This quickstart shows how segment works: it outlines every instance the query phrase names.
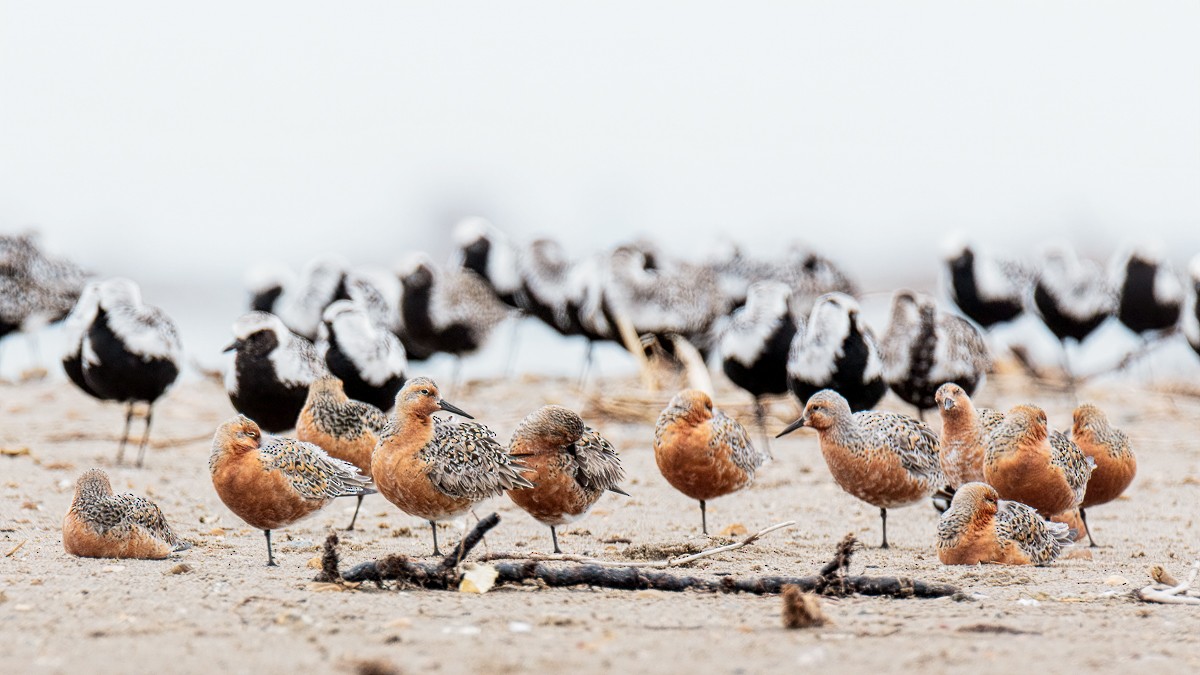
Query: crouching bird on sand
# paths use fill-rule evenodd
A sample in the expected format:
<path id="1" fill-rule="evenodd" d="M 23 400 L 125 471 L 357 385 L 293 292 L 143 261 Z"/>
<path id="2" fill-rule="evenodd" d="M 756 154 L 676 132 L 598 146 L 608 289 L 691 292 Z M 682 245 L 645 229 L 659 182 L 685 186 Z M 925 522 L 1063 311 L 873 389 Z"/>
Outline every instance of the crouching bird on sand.
<path id="1" fill-rule="evenodd" d="M 77 481 L 73 502 L 63 522 L 63 545 L 67 553 L 82 557 L 111 558 L 160 559 L 167 557 L 173 552 L 190 548 L 191 544 L 181 540 L 175 535 L 158 506 L 150 500 L 128 493 L 114 494 L 107 474 L 98 468 L 84 473 Z"/>
<path id="2" fill-rule="evenodd" d="M 1046 565 L 1059 557 L 1064 549 L 1072 544 L 1072 532 L 1066 524 L 1045 521 L 1033 508 L 1018 502 L 1002 501 L 995 489 L 985 483 L 971 482 L 961 486 L 956 492 L 950 507 L 940 518 L 937 533 L 938 558 L 946 565 L 989 563 Z"/>

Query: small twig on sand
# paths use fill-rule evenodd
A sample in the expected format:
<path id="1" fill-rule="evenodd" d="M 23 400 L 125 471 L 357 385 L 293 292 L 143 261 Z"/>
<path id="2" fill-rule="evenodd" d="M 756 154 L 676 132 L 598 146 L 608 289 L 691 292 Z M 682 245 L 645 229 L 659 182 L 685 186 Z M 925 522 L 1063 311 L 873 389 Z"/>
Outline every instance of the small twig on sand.
<path id="1" fill-rule="evenodd" d="M 483 561 L 506 560 L 527 560 L 557 562 L 573 562 L 610 567 L 666 568 L 682 566 L 713 555 L 738 549 L 753 543 L 769 533 L 795 525 L 795 521 L 786 521 L 763 529 L 737 542 L 705 550 L 691 554 L 685 554 L 662 560 L 636 562 L 624 561 L 609 561 L 583 556 L 567 554 L 527 554 L 512 552 L 498 552 L 479 557 Z"/>
<path id="2" fill-rule="evenodd" d="M 839 546 L 835 559 L 825 566 L 820 576 L 800 577 L 751 577 L 738 579 L 730 576 L 713 579 L 674 575 L 631 566 L 611 567 L 590 563 L 553 567 L 533 560 L 493 565 L 496 572 L 495 586 L 533 582 L 552 587 L 589 586 L 623 590 L 700 591 L 724 593 L 778 594 L 788 583 L 797 586 L 800 590 L 838 596 L 854 593 L 895 597 L 945 597 L 959 591 L 953 586 L 904 578 L 845 576 L 856 542 L 852 535 L 848 535 Z M 440 590 L 458 589 L 462 578 L 458 565 L 487 532 L 499 523 L 499 516 L 493 513 L 479 522 L 449 556 L 437 563 L 420 563 L 402 555 L 393 555 L 358 565 L 339 575 L 347 582 L 373 581 L 382 587 L 384 581 L 397 581 L 401 586 Z M 326 540 L 326 555 L 336 557 L 336 541 L 332 538 Z"/>
<path id="3" fill-rule="evenodd" d="M 1137 590 L 1133 591 L 1134 597 L 1146 602 L 1170 604 L 1200 605 L 1200 597 L 1188 594 L 1187 592 L 1195 581 L 1200 570 L 1200 561 L 1195 561 L 1192 566 L 1186 582 L 1175 584 L 1165 588 L 1158 588 L 1153 584 Z M 1165 583 L 1177 581 L 1158 565 L 1151 570 L 1151 575 L 1156 582 Z"/>

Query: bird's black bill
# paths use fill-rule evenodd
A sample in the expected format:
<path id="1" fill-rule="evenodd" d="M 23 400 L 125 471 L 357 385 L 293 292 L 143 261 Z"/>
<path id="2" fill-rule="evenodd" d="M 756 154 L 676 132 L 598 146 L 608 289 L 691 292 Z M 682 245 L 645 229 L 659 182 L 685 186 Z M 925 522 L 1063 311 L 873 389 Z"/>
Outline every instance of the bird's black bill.
<path id="1" fill-rule="evenodd" d="M 615 486 L 608 488 L 608 492 L 609 491 L 625 496 L 630 497 L 631 495 L 619 487 Z"/>
<path id="2" fill-rule="evenodd" d="M 774 437 L 779 438 L 805 425 L 806 418 L 803 416 L 790 424 L 783 430 Z"/>
<path id="3" fill-rule="evenodd" d="M 438 405 L 442 410 L 470 419 L 475 419 L 474 417 L 457 407 L 443 400 L 439 399 L 438 401 Z"/>
<path id="4" fill-rule="evenodd" d="M 954 405 L 953 399 L 947 399 L 943 401 L 942 406 L 945 411 L 949 411 L 953 409 Z"/>
<path id="5" fill-rule="evenodd" d="M 225 353 L 237 350 L 242 346 L 242 340 L 236 340 L 231 343 L 222 349 L 222 352 Z"/>

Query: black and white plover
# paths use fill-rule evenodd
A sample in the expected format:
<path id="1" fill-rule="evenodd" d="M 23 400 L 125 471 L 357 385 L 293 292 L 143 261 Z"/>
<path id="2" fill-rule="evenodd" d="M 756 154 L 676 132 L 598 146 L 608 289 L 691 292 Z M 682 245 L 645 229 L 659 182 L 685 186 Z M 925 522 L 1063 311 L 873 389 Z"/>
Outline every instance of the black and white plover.
<path id="1" fill-rule="evenodd" d="M 384 327 L 372 321 L 366 309 L 349 300 L 338 300 L 325 309 L 316 349 L 331 373 L 343 382 L 345 393 L 349 398 L 366 403 L 386 411 L 394 404 L 395 396 L 404 384 L 407 361 L 404 349 L 399 339 Z"/>
<path id="2" fill-rule="evenodd" d="M 846 399 L 853 413 L 873 408 L 888 390 L 883 378 L 883 366 L 873 332 L 862 319 L 858 303 L 848 295 L 841 293 L 830 293 L 822 296 L 813 307 L 808 319 L 802 322 L 790 346 L 786 369 L 789 388 L 803 406 L 816 392 L 827 389 L 835 391 Z"/>
<path id="3" fill-rule="evenodd" d="M 318 377 L 329 372 L 311 342 L 291 332 L 277 316 L 263 312 L 251 312 L 240 317 L 233 325 L 234 340 L 224 351 L 235 351 L 234 362 L 225 375 L 226 391 L 234 408 L 254 421 L 263 429 L 275 433 L 294 428 L 299 414 L 306 400 L 309 385 Z"/>
<path id="4" fill-rule="evenodd" d="M 781 282 L 765 281 L 755 283 L 748 288 L 746 304 L 735 311 L 721 328 L 718 349 L 722 359 L 722 369 L 731 382 L 754 396 L 756 420 L 764 437 L 764 448 L 769 449 L 769 437 L 765 428 L 765 409 L 762 402 L 762 397 L 787 393 L 788 350 L 798 329 L 789 309 L 790 288 Z"/>
<path id="5" fill-rule="evenodd" d="M 496 326 L 509 317 L 509 312 L 475 274 L 461 271 L 439 269 L 424 254 L 416 254 L 405 261 L 398 272 L 402 286 L 400 313 L 406 335 L 420 347 L 460 357 L 473 353 L 481 348 Z"/>
<path id="6" fill-rule="evenodd" d="M 347 265 L 342 259 L 332 256 L 316 258 L 308 263 L 297 281 L 286 285 L 276 300 L 273 313 L 293 332 L 311 341 L 315 339 L 324 309 L 335 300 L 345 296 L 344 282 Z"/>
<path id="7" fill-rule="evenodd" d="M 502 303 L 517 309 L 526 309 L 520 295 L 522 288 L 522 281 L 518 267 L 519 252 L 515 243 L 487 219 L 479 217 L 469 217 L 459 221 L 454 230 L 454 237 L 458 252 L 460 266 L 478 275 L 491 289 Z"/>
<path id="8" fill-rule="evenodd" d="M 245 286 L 249 298 L 248 307 L 249 311 L 275 312 L 277 308 L 276 304 L 286 288 L 296 285 L 296 276 L 291 269 L 279 262 L 261 262 L 251 267 L 248 271 L 245 278 Z"/>
<path id="9" fill-rule="evenodd" d="M 117 463 L 121 463 L 136 403 L 146 403 L 145 428 L 139 449 L 137 465 L 142 466 L 150 431 L 154 404 L 175 381 L 179 373 L 182 354 L 182 346 L 176 325 L 161 309 L 143 304 L 139 287 L 133 281 L 122 278 L 112 278 L 99 283 L 96 314 L 83 337 L 81 348 L 83 378 L 89 391 L 102 400 L 120 401 L 127 404 L 126 424 L 117 456 Z"/>
<path id="10" fill-rule="evenodd" d="M 935 396 L 938 388 L 948 382 L 957 383 L 970 397 L 984 380 L 990 364 L 989 350 L 979 329 L 965 318 L 939 310 L 933 298 L 902 289 L 893 296 L 889 325 L 881 344 L 884 380 L 901 399 L 917 407 L 921 417 L 936 405 Z"/>
<path id="11" fill-rule="evenodd" d="M 637 335 L 653 337 L 669 351 L 673 342 L 665 338 L 675 335 L 685 338 L 705 357 L 714 345 L 711 329 L 716 319 L 728 312 L 728 302 L 721 293 L 715 275 L 707 268 L 674 261 L 667 263 L 659 253 L 651 260 L 643 249 L 633 246 L 620 246 L 609 255 L 607 273 L 603 282 L 604 304 L 611 324 L 619 326 L 618 320 L 628 322 Z"/>
<path id="12" fill-rule="evenodd" d="M 1027 268 L 1016 261 L 997 258 L 976 250 L 965 242 L 955 239 L 946 244 L 946 283 L 950 298 L 962 313 L 985 329 L 1017 319 L 1024 311 L 1025 302 L 1032 284 L 1032 276 Z"/>
<path id="13" fill-rule="evenodd" d="M 1062 348 L 1064 367 L 1069 382 L 1074 383 L 1074 373 L 1070 363 L 1068 342 L 1081 343 L 1115 312 L 1116 296 L 1101 266 L 1090 260 L 1080 260 L 1072 248 L 1064 242 L 1049 245 L 1042 253 L 1041 265 L 1034 291 L 1034 304 L 1043 322 L 1059 341 Z"/>
<path id="14" fill-rule="evenodd" d="M 1189 278 L 1188 291 L 1186 295 L 1186 303 L 1182 312 L 1181 321 L 1181 326 L 1186 339 L 1193 350 L 1200 356 L 1200 255 L 1196 255 L 1189 263 Z"/>
<path id="15" fill-rule="evenodd" d="M 64 342 L 66 346 L 62 362 L 64 370 L 70 380 L 83 391 L 93 397 L 103 400 L 87 383 L 83 373 L 83 343 L 89 329 L 96 317 L 99 307 L 99 280 L 87 283 L 76 304 L 63 322 Z"/>
<path id="16" fill-rule="evenodd" d="M 1180 316 L 1184 293 L 1182 284 L 1165 258 L 1149 247 L 1142 247 L 1117 258 L 1111 269 L 1113 284 L 1117 292 L 1116 317 L 1129 329 L 1146 340 L 1167 332 L 1175 327 Z"/>
<path id="17" fill-rule="evenodd" d="M 63 320 L 76 303 L 86 282 L 86 274 L 79 266 L 65 258 L 50 256 L 41 250 L 35 234 L 12 236 L 0 235 L 0 340 L 18 333 L 26 335 L 35 362 L 39 360 L 36 347 L 36 333 L 46 325 Z"/>

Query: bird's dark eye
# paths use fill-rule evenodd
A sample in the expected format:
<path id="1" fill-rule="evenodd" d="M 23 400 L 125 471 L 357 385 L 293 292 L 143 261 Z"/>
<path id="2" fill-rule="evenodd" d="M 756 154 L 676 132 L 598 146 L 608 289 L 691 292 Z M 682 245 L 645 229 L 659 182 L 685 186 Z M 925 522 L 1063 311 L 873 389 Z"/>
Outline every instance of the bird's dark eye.
<path id="1" fill-rule="evenodd" d="M 427 389 L 422 389 L 420 392 L 421 394 L 426 396 L 430 395 L 430 391 Z"/>

